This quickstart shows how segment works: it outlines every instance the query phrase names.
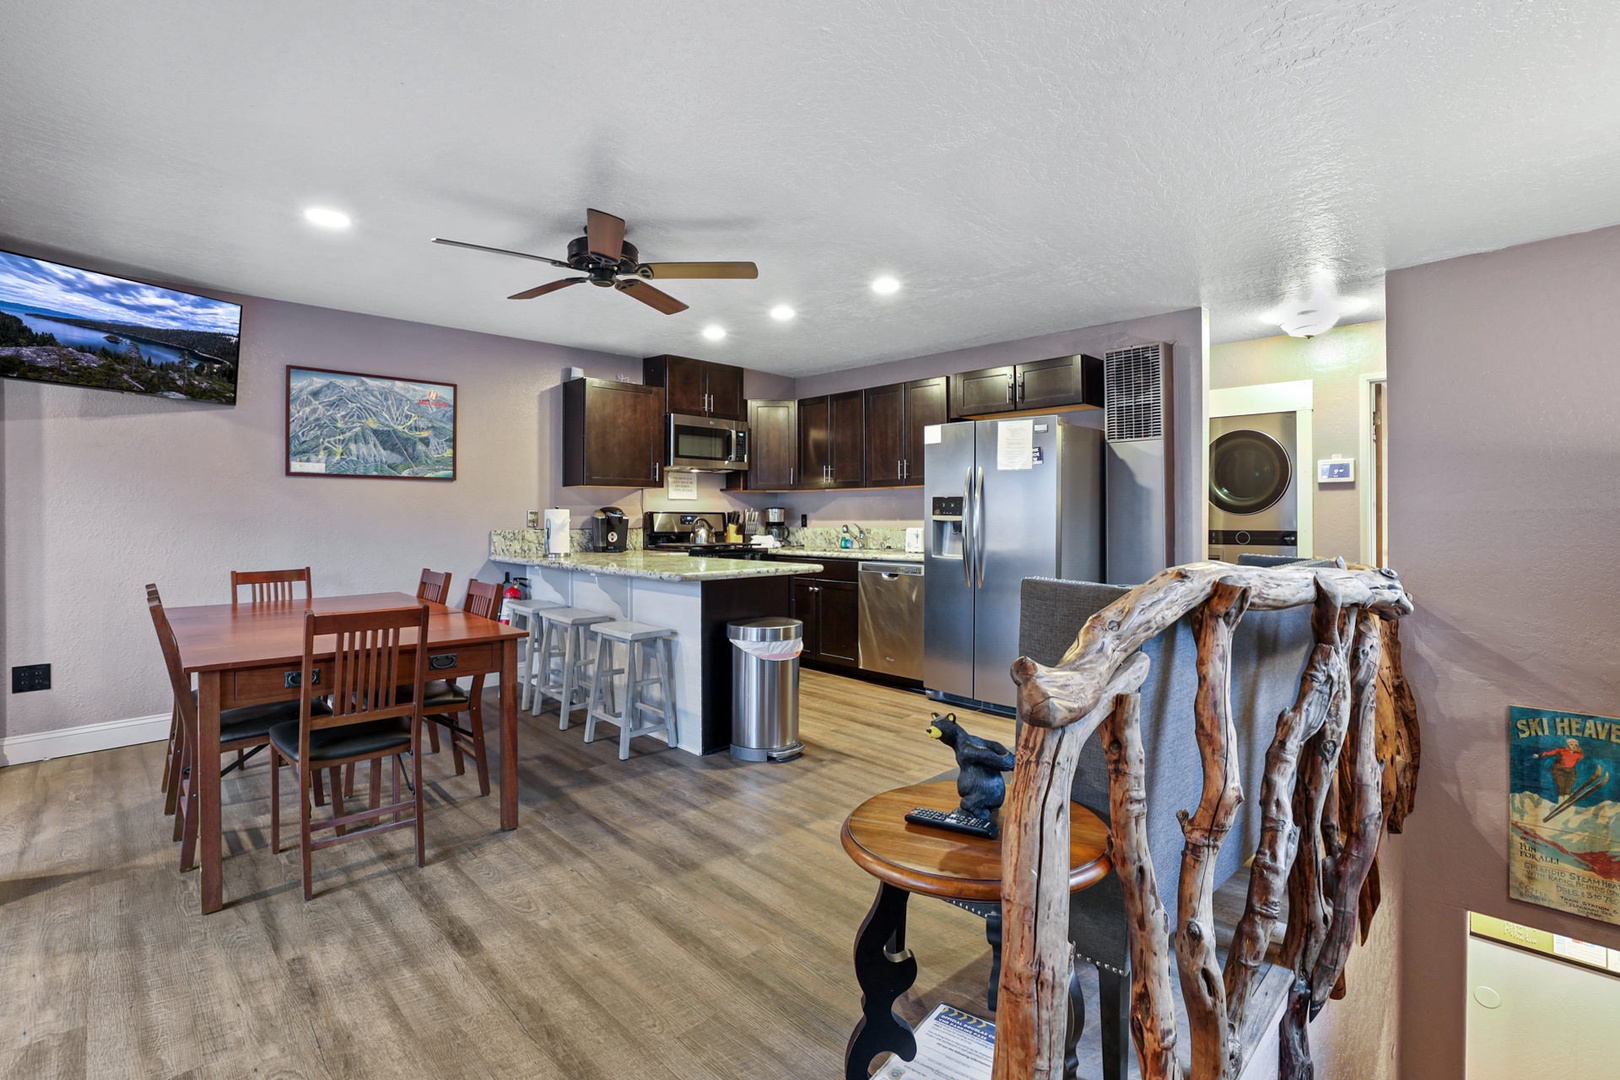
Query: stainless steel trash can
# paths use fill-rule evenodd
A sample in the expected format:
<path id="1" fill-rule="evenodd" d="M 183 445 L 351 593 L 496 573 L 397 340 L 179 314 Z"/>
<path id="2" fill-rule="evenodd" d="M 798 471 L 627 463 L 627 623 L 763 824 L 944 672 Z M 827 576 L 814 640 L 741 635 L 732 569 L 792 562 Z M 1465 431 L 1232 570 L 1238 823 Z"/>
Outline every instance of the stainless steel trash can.
<path id="1" fill-rule="evenodd" d="M 732 721 L 731 756 L 745 761 L 786 761 L 798 756 L 804 748 L 797 738 L 798 718 L 799 654 L 802 649 L 803 629 L 802 621 L 784 617 L 766 617 L 727 623 L 727 634 L 732 647 Z"/>

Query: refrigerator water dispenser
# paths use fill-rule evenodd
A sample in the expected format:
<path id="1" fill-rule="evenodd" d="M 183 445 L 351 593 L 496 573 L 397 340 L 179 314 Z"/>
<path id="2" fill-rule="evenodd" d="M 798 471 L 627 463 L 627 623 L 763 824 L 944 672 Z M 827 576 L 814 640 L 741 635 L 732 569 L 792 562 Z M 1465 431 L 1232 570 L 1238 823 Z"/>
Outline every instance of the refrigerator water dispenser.
<path id="1" fill-rule="evenodd" d="M 929 553 L 934 558 L 961 560 L 963 554 L 963 497 L 934 497 L 931 502 L 931 535 Z"/>

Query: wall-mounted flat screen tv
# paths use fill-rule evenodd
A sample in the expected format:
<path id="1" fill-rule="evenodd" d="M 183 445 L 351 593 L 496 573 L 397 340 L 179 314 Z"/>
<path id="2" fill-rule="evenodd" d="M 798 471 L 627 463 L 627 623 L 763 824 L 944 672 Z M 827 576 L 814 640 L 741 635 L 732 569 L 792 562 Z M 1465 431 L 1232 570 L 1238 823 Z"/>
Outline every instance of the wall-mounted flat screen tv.
<path id="1" fill-rule="evenodd" d="M 241 312 L 240 305 L 0 251 L 0 376 L 215 403 L 235 404 Z"/>

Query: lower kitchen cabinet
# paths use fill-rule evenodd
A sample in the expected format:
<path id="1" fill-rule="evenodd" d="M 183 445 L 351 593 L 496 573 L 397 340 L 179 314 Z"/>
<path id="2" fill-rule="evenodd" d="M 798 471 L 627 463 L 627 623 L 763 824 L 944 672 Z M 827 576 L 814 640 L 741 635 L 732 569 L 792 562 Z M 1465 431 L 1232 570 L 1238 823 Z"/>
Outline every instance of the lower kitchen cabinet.
<path id="1" fill-rule="evenodd" d="M 820 574 L 794 576 L 792 591 L 792 616 L 804 623 L 802 663 L 854 673 L 858 666 L 859 638 L 859 598 L 856 577 L 857 564 L 852 560 L 826 560 Z M 802 555 L 778 561 L 806 561 Z"/>

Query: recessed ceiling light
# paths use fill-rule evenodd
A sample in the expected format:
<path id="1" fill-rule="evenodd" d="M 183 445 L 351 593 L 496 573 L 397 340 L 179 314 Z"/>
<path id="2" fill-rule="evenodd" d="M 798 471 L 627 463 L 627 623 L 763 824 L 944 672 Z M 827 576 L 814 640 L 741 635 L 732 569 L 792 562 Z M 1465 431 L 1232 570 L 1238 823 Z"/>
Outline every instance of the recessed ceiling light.
<path id="1" fill-rule="evenodd" d="M 785 304 L 779 304 L 771 309 L 769 314 L 774 320 L 783 322 L 792 320 L 796 314 L 795 310 L 791 307 Z"/>
<path id="2" fill-rule="evenodd" d="M 716 324 L 712 324 L 703 328 L 701 332 L 704 338 L 711 341 L 718 341 L 723 339 L 727 336 L 727 332 L 725 328 Z"/>
<path id="3" fill-rule="evenodd" d="M 335 209 L 320 207 L 309 207 L 304 212 L 304 216 L 307 221 L 321 227 L 331 229 L 347 229 L 352 221 L 348 215 Z"/>
<path id="4" fill-rule="evenodd" d="M 880 295 L 892 295 L 900 289 L 900 282 L 894 277 L 885 275 L 874 279 L 871 284 L 872 291 Z"/>

